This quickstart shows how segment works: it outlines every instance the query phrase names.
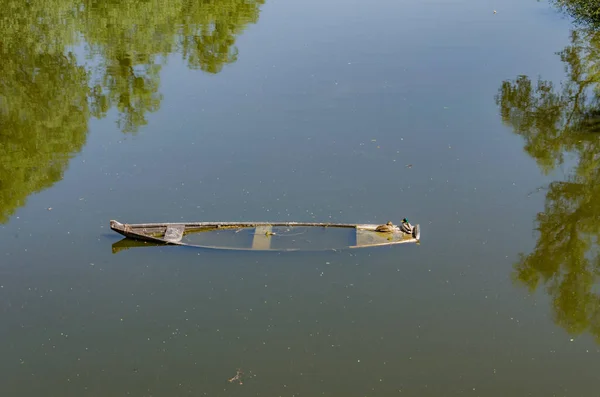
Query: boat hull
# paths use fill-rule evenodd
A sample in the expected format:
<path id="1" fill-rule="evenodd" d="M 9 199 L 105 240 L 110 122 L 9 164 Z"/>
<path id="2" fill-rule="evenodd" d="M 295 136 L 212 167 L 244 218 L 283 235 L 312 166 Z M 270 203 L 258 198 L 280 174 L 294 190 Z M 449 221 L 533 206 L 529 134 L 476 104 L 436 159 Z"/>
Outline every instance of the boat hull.
<path id="1" fill-rule="evenodd" d="M 363 248 L 420 242 L 420 225 L 414 225 L 410 234 L 395 225 L 390 232 L 379 232 L 375 230 L 381 225 L 369 224 L 308 223 L 296 222 L 217 222 L 165 223 L 125 224 L 112 219 L 109 224 L 112 230 L 130 239 L 152 243 L 152 245 L 181 245 L 202 248 L 251 251 L 313 251 Z"/>

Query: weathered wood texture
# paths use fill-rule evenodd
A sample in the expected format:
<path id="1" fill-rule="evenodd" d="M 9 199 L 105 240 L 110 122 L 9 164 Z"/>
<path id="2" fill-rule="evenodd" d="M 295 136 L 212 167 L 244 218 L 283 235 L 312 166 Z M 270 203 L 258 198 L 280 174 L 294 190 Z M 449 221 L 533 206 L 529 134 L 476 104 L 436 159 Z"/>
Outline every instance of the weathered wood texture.
<path id="1" fill-rule="evenodd" d="M 246 227 L 267 226 L 271 226 L 275 227 L 280 226 L 304 226 L 309 227 L 318 226 L 327 227 L 360 228 L 374 230 L 379 224 L 355 224 L 333 223 L 294 222 L 182 222 L 166 223 L 150 223 L 128 224 L 126 225 L 132 228 L 154 228 L 165 227 L 168 225 L 183 225 L 187 228 L 227 228 Z M 116 221 L 110 221 L 113 222 L 119 223 Z"/>
<path id="2" fill-rule="evenodd" d="M 190 246 L 204 248 L 235 250 L 273 250 L 271 246 L 273 235 L 269 233 L 276 226 L 299 227 L 351 228 L 356 230 L 356 244 L 345 248 L 358 248 L 420 242 L 420 228 L 418 224 L 414 226 L 411 233 L 405 233 L 397 228 L 395 232 L 385 233 L 376 232 L 377 224 L 348 224 L 326 223 L 280 222 L 208 222 L 174 223 L 123 224 L 115 220 L 110 220 L 111 229 L 129 238 L 158 243 Z M 188 244 L 181 242 L 184 233 L 205 232 L 209 233 L 213 230 L 226 229 L 236 229 L 238 228 L 255 228 L 255 233 L 251 246 L 245 247 L 213 246 Z M 286 248 L 282 247 L 275 250 L 290 251 L 301 250 L 294 248 Z"/>
<path id="3" fill-rule="evenodd" d="M 252 245 L 252 250 L 266 250 L 270 249 L 271 243 L 272 238 L 270 234 L 268 234 L 272 232 L 272 225 L 267 225 L 263 226 L 258 226 L 255 228 L 255 232 Z"/>
<path id="4" fill-rule="evenodd" d="M 166 231 L 164 237 L 165 240 L 171 242 L 177 242 L 181 241 L 182 238 L 185 230 L 185 226 L 183 225 L 171 225 L 167 226 Z"/>

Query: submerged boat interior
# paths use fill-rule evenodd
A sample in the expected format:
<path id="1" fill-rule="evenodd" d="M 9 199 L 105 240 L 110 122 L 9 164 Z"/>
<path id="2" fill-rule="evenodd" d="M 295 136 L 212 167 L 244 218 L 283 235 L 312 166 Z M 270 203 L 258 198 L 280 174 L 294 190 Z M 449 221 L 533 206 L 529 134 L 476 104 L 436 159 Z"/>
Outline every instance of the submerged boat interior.
<path id="1" fill-rule="evenodd" d="M 125 224 L 112 219 L 109 224 L 112 230 L 126 237 L 126 240 L 133 240 L 147 244 L 129 244 L 125 241 L 119 242 L 118 250 L 135 246 L 180 245 L 203 248 L 234 250 L 263 251 L 294 251 L 303 250 L 312 251 L 350 249 L 393 245 L 420 242 L 420 226 L 405 223 L 399 226 L 389 223 L 385 225 L 369 224 L 306 223 L 294 222 L 221 222 L 163 223 Z"/>

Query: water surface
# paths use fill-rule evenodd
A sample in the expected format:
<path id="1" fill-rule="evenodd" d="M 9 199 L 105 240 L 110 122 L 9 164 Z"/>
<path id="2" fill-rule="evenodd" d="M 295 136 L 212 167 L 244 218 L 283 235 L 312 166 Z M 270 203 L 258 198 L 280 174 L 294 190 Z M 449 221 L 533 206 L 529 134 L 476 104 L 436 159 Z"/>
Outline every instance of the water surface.
<path id="1" fill-rule="evenodd" d="M 49 0 L 27 4 L 4 0 L 0 17 L 0 233 L 1 371 L 0 394 L 10 396 L 212 396 L 385 395 L 428 396 L 590 396 L 600 384 L 597 375 L 598 346 L 597 239 L 600 227 L 596 193 L 598 145 L 594 129 L 594 70 L 597 39 L 544 2 L 408 1 L 131 1 L 120 2 Z M 369 223 L 398 222 L 404 217 L 422 226 L 422 244 L 354 251 L 273 254 L 211 251 L 177 247 L 145 247 L 112 251 L 121 237 L 107 228 L 110 218 L 125 222 L 196 221 L 287 221 Z"/>

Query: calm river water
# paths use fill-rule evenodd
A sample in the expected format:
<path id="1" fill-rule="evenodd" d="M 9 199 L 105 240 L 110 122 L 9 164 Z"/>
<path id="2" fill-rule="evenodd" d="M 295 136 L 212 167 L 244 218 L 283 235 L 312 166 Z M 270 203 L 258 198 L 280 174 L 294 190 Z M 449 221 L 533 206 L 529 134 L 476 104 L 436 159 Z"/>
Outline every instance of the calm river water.
<path id="1" fill-rule="evenodd" d="M 600 205 L 592 200 L 600 190 L 598 138 L 565 138 L 563 126 L 585 101 L 575 103 L 582 80 L 577 48 L 597 44 L 549 3 L 532 1 L 339 1 L 176 0 L 170 1 L 0 0 L 0 393 L 6 397 L 74 396 L 593 396 L 600 386 L 600 297 L 597 290 Z M 422 244 L 324 253 L 243 253 L 171 247 L 145 247 L 112 251 L 121 237 L 108 228 L 110 218 L 129 223 L 169 221 L 294 221 L 368 223 L 398 222 L 404 217 L 421 225 Z"/>

